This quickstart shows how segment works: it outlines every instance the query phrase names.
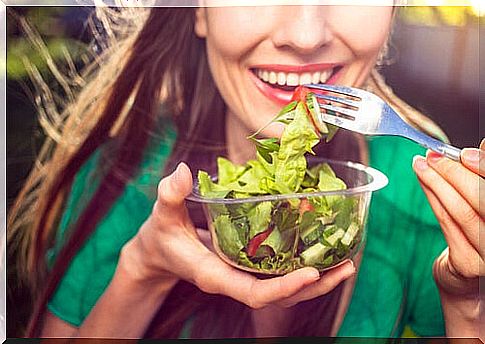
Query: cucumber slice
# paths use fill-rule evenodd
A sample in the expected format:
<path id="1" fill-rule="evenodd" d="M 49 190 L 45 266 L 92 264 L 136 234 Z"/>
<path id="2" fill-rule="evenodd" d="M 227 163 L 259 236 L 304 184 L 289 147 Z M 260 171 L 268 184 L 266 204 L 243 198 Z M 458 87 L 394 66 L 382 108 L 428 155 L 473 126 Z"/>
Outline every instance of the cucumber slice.
<path id="1" fill-rule="evenodd" d="M 319 242 L 318 242 L 301 253 L 300 256 L 302 260 L 304 265 L 313 265 L 322 261 L 324 256 L 328 251 L 331 247 L 326 246 Z"/>
<path id="2" fill-rule="evenodd" d="M 349 226 L 347 230 L 341 240 L 341 243 L 346 246 L 349 246 L 352 242 L 359 230 L 359 229 L 358 225 L 354 222 L 352 222 Z"/>
<path id="3" fill-rule="evenodd" d="M 338 227 L 337 231 L 325 239 L 332 247 L 335 247 L 338 241 L 338 240 L 342 238 L 346 232 L 343 229 L 339 228 Z"/>

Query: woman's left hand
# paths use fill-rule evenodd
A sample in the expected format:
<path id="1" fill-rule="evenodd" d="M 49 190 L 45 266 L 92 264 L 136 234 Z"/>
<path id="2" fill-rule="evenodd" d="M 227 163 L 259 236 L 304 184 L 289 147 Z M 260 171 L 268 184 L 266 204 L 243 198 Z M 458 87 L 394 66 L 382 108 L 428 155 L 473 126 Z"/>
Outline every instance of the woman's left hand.
<path id="1" fill-rule="evenodd" d="M 484 262 L 485 248 L 479 241 L 480 231 L 484 232 L 485 207 L 479 196 L 479 190 L 485 186 L 484 178 L 485 172 L 483 167 L 485 152 L 485 138 L 479 148 L 466 148 L 461 151 L 461 163 L 453 161 L 434 152 L 428 151 L 426 158 L 418 156 L 413 160 L 413 167 L 432 208 L 440 224 L 448 246 L 435 261 L 433 268 L 433 274 L 440 291 L 442 299 L 446 298 L 454 300 L 452 305 L 464 308 L 459 312 L 465 312 L 473 318 L 478 306 L 479 277 L 484 275 L 485 266 Z"/>

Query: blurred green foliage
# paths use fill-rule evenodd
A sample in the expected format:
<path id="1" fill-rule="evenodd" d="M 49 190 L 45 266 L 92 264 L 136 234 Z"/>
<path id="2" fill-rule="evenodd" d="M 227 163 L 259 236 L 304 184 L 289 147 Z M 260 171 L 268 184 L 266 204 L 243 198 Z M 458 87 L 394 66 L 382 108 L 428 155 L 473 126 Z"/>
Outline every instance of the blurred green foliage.
<path id="1" fill-rule="evenodd" d="M 45 72 L 48 68 L 46 60 L 39 51 L 35 49 L 29 41 L 25 39 L 19 39 L 12 41 L 8 49 L 7 58 L 7 77 L 10 79 L 23 79 L 28 77 L 27 69 L 24 63 L 24 59 L 28 60 L 29 62 L 37 67 L 41 73 Z M 74 61 L 82 54 L 84 46 L 78 41 L 71 39 L 52 38 L 45 42 L 48 54 L 54 61 L 58 61 L 64 59 L 67 52 Z"/>
<path id="2" fill-rule="evenodd" d="M 46 49 L 43 53 L 47 53 L 54 62 L 60 62 L 66 59 L 67 53 L 73 61 L 76 61 L 86 49 L 86 45 L 79 40 L 70 37 L 67 33 L 66 20 L 61 17 L 68 11 L 68 7 L 16 7 L 8 11 L 7 22 L 7 79 L 14 80 L 26 80 L 28 77 L 28 73 L 25 63 L 27 61 L 36 67 L 44 76 L 48 70 L 47 62 L 42 51 L 31 41 L 35 38 L 25 32 L 25 28 L 22 27 L 20 18 L 24 18 L 27 26 L 40 36 Z"/>

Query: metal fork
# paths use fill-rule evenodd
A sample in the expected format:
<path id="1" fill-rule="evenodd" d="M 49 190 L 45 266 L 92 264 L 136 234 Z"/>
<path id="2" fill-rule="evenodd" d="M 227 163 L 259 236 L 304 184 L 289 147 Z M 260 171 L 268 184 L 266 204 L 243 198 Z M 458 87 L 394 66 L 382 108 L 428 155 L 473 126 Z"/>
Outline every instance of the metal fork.
<path id="1" fill-rule="evenodd" d="M 318 89 L 327 93 L 315 93 L 316 98 L 329 102 L 331 104 L 326 104 L 318 102 L 319 107 L 326 112 L 317 111 L 318 116 L 317 120 L 366 135 L 388 135 L 401 136 L 414 141 L 425 147 L 441 154 L 456 161 L 460 161 L 460 149 L 442 142 L 427 135 L 419 131 L 408 124 L 386 103 L 379 97 L 369 92 L 356 88 L 351 87 L 321 84 L 309 84 L 303 86 L 312 89 Z M 314 107 L 318 111 L 318 105 Z M 330 92 L 337 95 L 328 94 Z"/>

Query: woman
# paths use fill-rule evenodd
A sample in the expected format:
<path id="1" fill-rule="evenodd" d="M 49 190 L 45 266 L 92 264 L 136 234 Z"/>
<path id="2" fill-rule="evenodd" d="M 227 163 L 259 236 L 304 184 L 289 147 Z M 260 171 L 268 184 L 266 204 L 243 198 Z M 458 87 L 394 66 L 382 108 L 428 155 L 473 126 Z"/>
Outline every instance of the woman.
<path id="1" fill-rule="evenodd" d="M 224 264 L 212 251 L 199 208 L 186 208 L 184 199 L 192 189 L 192 172 L 198 169 L 213 170 L 216 155 L 225 155 L 234 162 L 243 163 L 255 154 L 245 137 L 267 123 L 289 98 L 298 83 L 319 82 L 367 87 L 395 106 L 406 119 L 427 132 L 441 134 L 434 124 L 393 96 L 374 69 L 388 36 L 393 15 L 392 7 L 285 6 L 279 7 L 235 7 L 185 9 L 153 8 L 133 33 L 104 53 L 107 60 L 66 113 L 70 114 L 44 179 L 27 239 L 29 271 L 35 275 L 36 306 L 27 335 L 54 337 L 156 337 L 333 336 L 400 336 L 406 324 L 419 334 L 456 336 L 477 337 L 479 267 L 483 267 L 483 252 L 478 251 L 478 223 L 483 221 L 478 202 L 479 160 L 483 151 L 476 149 L 462 150 L 463 165 L 432 154 L 414 159 L 414 169 L 442 229 L 446 243 L 411 173 L 410 158 L 422 150 L 412 143 L 391 137 L 367 142 L 361 137 L 341 130 L 330 144 L 320 146 L 319 155 L 361 161 L 383 170 L 392 181 L 387 190 L 377 194 L 371 207 L 367 247 L 355 258 L 321 276 L 308 266 L 281 277 L 262 280 Z M 11 218 L 17 217 L 28 192 L 28 184 Z M 279 135 L 281 128 L 272 126 L 261 134 L 268 136 Z M 154 190 L 162 170 L 166 176 Z M 29 181 L 32 185 L 38 176 L 34 173 Z"/>

